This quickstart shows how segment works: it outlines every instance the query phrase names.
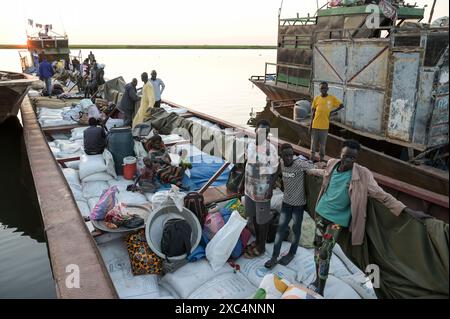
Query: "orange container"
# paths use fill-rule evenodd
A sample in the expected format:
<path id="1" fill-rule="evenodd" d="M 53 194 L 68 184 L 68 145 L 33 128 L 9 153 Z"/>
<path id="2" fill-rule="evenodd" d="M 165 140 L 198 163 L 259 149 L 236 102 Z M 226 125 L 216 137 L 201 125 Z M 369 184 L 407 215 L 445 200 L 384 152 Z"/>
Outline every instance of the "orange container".
<path id="1" fill-rule="evenodd" d="M 123 158 L 123 167 L 124 165 L 123 174 L 124 178 L 128 180 L 133 180 L 136 173 L 137 167 L 137 161 L 135 157 L 130 156 Z"/>

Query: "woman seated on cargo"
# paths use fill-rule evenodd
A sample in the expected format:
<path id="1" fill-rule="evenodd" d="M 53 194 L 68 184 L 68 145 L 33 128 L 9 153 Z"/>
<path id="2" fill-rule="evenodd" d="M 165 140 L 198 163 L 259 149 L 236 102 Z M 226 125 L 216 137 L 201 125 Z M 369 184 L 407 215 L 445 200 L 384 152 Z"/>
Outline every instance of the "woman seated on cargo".
<path id="1" fill-rule="evenodd" d="M 98 126 L 98 119 L 94 117 L 90 117 L 88 121 L 89 121 L 89 128 L 83 131 L 84 146 L 84 150 L 87 155 L 93 155 L 102 154 L 105 148 L 106 144 L 106 133 L 103 127 Z"/>
<path id="2" fill-rule="evenodd" d="M 164 143 L 162 140 L 161 136 L 156 134 L 149 139 L 145 146 L 148 152 L 148 157 L 152 162 L 154 167 L 157 175 L 160 179 L 162 183 L 170 184 L 174 184 L 178 186 L 178 187 L 182 187 L 182 181 L 184 174 L 184 169 L 181 167 L 173 166 L 168 152 L 167 151 Z"/>

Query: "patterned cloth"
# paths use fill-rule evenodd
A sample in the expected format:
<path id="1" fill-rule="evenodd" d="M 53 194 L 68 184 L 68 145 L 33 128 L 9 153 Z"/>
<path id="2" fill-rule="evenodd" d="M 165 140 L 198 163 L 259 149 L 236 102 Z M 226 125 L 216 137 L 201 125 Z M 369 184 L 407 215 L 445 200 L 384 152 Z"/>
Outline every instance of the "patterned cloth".
<path id="1" fill-rule="evenodd" d="M 329 269 L 333 248 L 335 245 L 338 237 L 342 228 L 342 226 L 333 223 L 327 220 L 319 215 L 316 215 L 316 233 L 314 241 L 315 250 L 314 255 L 316 267 L 316 273 L 319 277 L 315 279 L 323 282 L 320 283 L 322 290 L 325 286 L 325 281 L 327 280 Z"/>
<path id="2" fill-rule="evenodd" d="M 305 171 L 309 169 L 314 168 L 314 165 L 298 158 L 294 160 L 292 165 L 288 167 L 284 165 L 283 161 L 281 161 L 281 169 L 284 187 L 284 193 L 283 202 L 289 205 L 294 206 L 302 206 L 306 204 L 305 183 Z"/>
<path id="3" fill-rule="evenodd" d="M 145 235 L 145 231 L 142 229 L 134 233 L 133 233 L 126 237 L 125 241 L 127 245 L 127 248 L 130 259 L 132 271 L 133 275 L 154 274 L 160 274 L 162 271 L 162 260 L 153 252 L 151 250 L 147 243 Z"/>

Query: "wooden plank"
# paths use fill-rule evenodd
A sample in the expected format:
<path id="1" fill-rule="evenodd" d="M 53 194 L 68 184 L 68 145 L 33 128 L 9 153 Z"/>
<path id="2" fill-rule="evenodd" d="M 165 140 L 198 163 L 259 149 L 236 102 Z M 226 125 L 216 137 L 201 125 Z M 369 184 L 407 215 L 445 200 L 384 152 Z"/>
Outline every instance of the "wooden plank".
<path id="1" fill-rule="evenodd" d="M 225 162 L 216 172 L 202 187 L 199 191 L 200 194 L 203 194 L 217 179 L 225 170 L 230 164 L 230 162 Z"/>

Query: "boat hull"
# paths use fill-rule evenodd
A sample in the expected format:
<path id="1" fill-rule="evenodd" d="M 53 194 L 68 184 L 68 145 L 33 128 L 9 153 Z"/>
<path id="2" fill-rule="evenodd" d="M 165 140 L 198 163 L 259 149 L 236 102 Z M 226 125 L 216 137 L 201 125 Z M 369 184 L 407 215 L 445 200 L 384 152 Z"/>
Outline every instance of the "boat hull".
<path id="1" fill-rule="evenodd" d="M 37 81 L 37 78 L 31 76 L 26 74 L 0 71 L 0 76 L 2 80 L 0 80 L 0 124 L 9 117 L 13 116 L 17 116 L 20 106 L 30 87 L 33 82 Z"/>
<path id="2" fill-rule="evenodd" d="M 284 89 L 281 83 L 275 84 L 275 82 L 266 82 L 262 80 L 250 79 L 250 81 L 262 91 L 267 96 L 267 100 L 271 101 L 292 99 L 296 100 L 301 99 L 310 99 L 309 90 L 308 88 L 289 88 L 287 85 Z"/>
<path id="3" fill-rule="evenodd" d="M 372 171 L 382 174 L 436 193 L 449 196 L 449 179 L 448 172 L 427 167 L 417 166 L 390 156 L 367 147 L 363 146 L 358 157 L 358 162 Z M 292 130 L 296 132 L 298 138 L 302 145 L 309 148 L 311 144 L 311 138 L 308 127 L 301 122 L 298 122 L 280 114 L 272 105 L 271 112 L 277 117 L 283 120 Z M 329 133 L 327 138 L 326 153 L 328 156 L 338 158 L 340 154 L 343 143 L 345 139 L 339 136 Z"/>

